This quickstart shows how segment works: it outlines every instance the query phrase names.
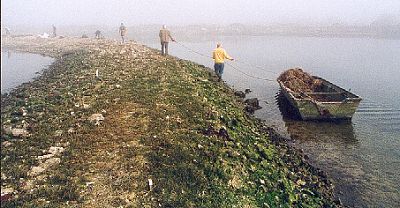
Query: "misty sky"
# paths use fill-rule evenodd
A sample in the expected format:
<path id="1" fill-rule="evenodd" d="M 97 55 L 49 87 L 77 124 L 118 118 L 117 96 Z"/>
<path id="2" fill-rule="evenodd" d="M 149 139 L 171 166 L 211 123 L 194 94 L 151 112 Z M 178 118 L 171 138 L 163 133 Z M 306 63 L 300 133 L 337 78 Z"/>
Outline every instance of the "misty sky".
<path id="1" fill-rule="evenodd" d="M 2 25 L 47 25 L 51 24 L 60 25 L 118 25 L 121 21 L 127 25 L 150 24 L 167 24 L 171 25 L 204 23 L 209 24 L 218 24 L 241 23 L 252 24 L 275 23 L 297 23 L 301 22 L 312 23 L 335 23 L 358 24 L 369 23 L 377 18 L 388 16 L 400 17 L 400 0 L 141 0 L 53 0 L 1 0 L 1 9 Z"/>

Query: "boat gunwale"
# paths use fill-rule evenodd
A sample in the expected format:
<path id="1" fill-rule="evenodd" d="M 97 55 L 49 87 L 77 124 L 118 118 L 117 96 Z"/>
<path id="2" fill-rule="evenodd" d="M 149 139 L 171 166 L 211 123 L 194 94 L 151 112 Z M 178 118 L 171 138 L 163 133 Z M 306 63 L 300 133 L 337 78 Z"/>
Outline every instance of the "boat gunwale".
<path id="1" fill-rule="evenodd" d="M 322 80 L 322 81 L 331 85 L 338 88 L 339 89 L 343 91 L 341 92 L 336 92 L 330 93 L 326 92 L 320 94 L 327 94 L 325 95 L 334 94 L 339 94 L 348 93 L 355 97 L 351 98 L 345 98 L 344 100 L 340 101 L 319 101 L 315 99 L 311 99 L 310 97 L 307 97 L 299 98 L 294 95 L 300 95 L 300 93 L 295 92 L 289 88 L 280 80 L 278 80 L 278 84 L 279 83 L 281 88 L 288 92 L 288 93 L 291 97 L 293 99 L 297 102 L 298 101 L 305 101 L 316 102 L 322 104 L 340 104 L 352 102 L 354 103 L 359 102 L 363 99 L 359 96 L 336 85 L 324 79 L 317 76 L 312 76 L 315 78 Z M 313 94 L 313 92 L 311 93 L 303 93 L 307 95 L 309 94 Z M 319 93 L 314 93 L 317 94 Z"/>

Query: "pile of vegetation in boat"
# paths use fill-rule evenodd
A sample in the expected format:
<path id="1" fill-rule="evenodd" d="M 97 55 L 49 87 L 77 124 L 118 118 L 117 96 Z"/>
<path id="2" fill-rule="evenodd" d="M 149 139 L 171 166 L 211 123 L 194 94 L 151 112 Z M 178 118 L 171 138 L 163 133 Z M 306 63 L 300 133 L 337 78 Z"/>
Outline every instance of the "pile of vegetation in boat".
<path id="1" fill-rule="evenodd" d="M 319 79 L 312 76 L 308 73 L 304 72 L 301 68 L 293 68 L 295 69 L 291 69 L 287 70 L 280 75 L 277 80 L 282 82 L 289 88 L 293 91 L 296 92 L 300 93 L 309 92 L 317 92 L 322 90 L 322 81 Z"/>

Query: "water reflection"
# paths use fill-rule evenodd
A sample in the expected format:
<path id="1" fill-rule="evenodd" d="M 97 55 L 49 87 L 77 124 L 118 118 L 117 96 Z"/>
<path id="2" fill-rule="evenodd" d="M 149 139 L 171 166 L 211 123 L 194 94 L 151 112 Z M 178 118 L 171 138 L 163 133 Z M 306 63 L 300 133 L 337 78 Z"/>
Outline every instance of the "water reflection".
<path id="1" fill-rule="evenodd" d="M 276 101 L 283 118 L 287 133 L 294 141 L 296 147 L 305 150 L 306 154 L 310 155 L 309 162 L 323 169 L 334 181 L 337 188 L 334 193 L 342 199 L 345 204 L 353 206 L 357 204 L 360 205 L 365 205 L 365 200 L 362 199 L 362 190 L 358 190 L 360 186 L 360 180 L 365 177 L 364 167 L 360 164 L 360 159 L 353 155 L 355 150 L 359 148 L 360 145 L 355 133 L 351 120 L 338 121 L 302 121 L 298 112 L 287 100 L 280 91 L 276 96 Z M 350 200 L 346 195 L 350 194 L 353 196 Z M 352 161 L 347 159 L 352 157 Z"/>
<path id="2" fill-rule="evenodd" d="M 36 74 L 51 64 L 55 60 L 52 58 L 43 56 L 35 54 L 26 53 L 22 53 L 10 50 L 6 48 L 2 48 L 1 55 L 1 65 L 2 63 L 1 72 L 1 93 L 6 93 L 10 91 L 14 88 L 23 83 L 31 81 L 31 80 L 38 75 Z"/>

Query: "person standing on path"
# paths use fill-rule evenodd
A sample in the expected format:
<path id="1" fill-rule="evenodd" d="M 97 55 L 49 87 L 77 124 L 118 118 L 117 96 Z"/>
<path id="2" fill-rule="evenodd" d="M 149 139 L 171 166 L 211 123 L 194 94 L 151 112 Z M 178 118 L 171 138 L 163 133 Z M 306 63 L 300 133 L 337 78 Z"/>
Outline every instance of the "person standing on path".
<path id="1" fill-rule="evenodd" d="M 101 37 L 101 31 L 100 30 L 96 30 L 95 34 L 95 38 L 98 39 L 102 38 Z"/>
<path id="2" fill-rule="evenodd" d="M 227 59 L 233 61 L 234 59 L 227 54 L 227 53 L 222 47 L 221 43 L 217 43 L 217 47 L 213 52 L 212 57 L 214 61 L 214 68 L 215 72 L 218 77 L 218 81 L 221 81 L 224 68 L 224 63 L 225 59 Z"/>
<path id="3" fill-rule="evenodd" d="M 56 37 L 57 36 L 56 32 L 56 28 L 55 25 L 52 25 L 53 31 L 53 37 Z"/>
<path id="4" fill-rule="evenodd" d="M 168 55 L 168 46 L 169 40 L 170 38 L 173 42 L 175 41 L 172 37 L 169 30 L 166 27 L 166 25 L 163 25 L 162 29 L 160 30 L 159 34 L 161 45 L 161 54 L 165 56 Z"/>
<path id="5" fill-rule="evenodd" d="M 123 43 L 125 43 L 125 36 L 127 32 L 127 28 L 125 27 L 123 23 L 122 22 L 119 28 L 119 32 L 121 36 L 122 42 Z"/>

